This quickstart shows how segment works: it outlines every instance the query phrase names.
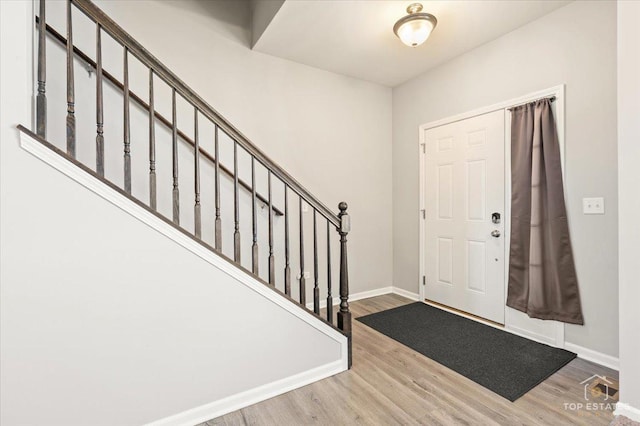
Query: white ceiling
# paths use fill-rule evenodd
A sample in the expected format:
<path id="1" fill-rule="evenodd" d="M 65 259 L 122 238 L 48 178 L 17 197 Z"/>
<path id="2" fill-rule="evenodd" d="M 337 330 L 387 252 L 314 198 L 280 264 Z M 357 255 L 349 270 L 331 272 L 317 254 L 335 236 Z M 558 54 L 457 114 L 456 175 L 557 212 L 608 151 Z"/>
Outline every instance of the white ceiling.
<path id="1" fill-rule="evenodd" d="M 423 1 L 424 11 L 436 16 L 439 23 L 426 43 L 416 48 L 411 48 L 402 44 L 393 33 L 392 28 L 395 22 L 406 13 L 406 7 L 413 1 L 309 0 L 286 0 L 253 48 L 258 51 L 330 71 L 374 82 L 393 87 L 461 54 L 526 24 L 570 2 L 566 0 L 493 0 Z"/>

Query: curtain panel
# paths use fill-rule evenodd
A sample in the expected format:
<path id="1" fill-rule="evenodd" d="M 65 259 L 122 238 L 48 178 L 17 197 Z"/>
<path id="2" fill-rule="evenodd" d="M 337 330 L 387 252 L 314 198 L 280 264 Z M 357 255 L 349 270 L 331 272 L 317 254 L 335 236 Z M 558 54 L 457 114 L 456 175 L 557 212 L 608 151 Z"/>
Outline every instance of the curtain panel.
<path id="1" fill-rule="evenodd" d="M 507 306 L 527 313 L 530 317 L 576 324 L 584 324 L 577 278 L 571 244 L 564 197 L 560 152 L 555 121 L 551 107 L 551 99 L 544 99 L 513 108 L 511 124 L 511 170 L 512 177 L 511 222 L 511 233 Z"/>

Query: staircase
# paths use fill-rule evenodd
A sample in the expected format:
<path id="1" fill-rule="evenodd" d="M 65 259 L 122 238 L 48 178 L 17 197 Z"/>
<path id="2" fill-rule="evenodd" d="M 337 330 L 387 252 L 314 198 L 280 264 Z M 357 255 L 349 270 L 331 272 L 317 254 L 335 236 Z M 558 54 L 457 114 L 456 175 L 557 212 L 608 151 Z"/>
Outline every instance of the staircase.
<path id="1" fill-rule="evenodd" d="M 270 158 L 94 4 L 87 0 L 68 0 L 66 6 L 66 36 L 47 24 L 45 0 L 40 0 L 36 22 L 38 34 L 36 117 L 35 132 L 19 125 L 21 131 L 99 182 L 109 186 L 130 202 L 135 203 L 216 255 L 224 259 L 285 299 L 305 310 L 306 314 L 329 325 L 347 337 L 349 346 L 348 366 L 351 367 L 351 316 L 348 299 L 347 235 L 351 227 L 346 202 L 339 203 L 339 213 L 335 214 Z M 66 149 L 60 149 L 48 139 L 48 108 L 59 107 L 47 104 L 47 88 L 53 82 L 65 84 L 60 75 L 47 80 L 47 41 L 56 43 L 66 50 Z M 73 64 L 78 61 L 95 74 L 95 140 L 91 143 L 96 159 L 88 164 L 76 154 L 89 140 L 77 137 L 77 120 L 76 78 Z M 105 154 L 105 133 L 112 131 L 105 124 L 105 88 L 118 91 L 123 99 L 122 109 L 116 113 L 122 117 L 121 183 L 107 177 L 116 163 Z M 144 111 L 147 117 L 147 166 L 143 176 L 139 167 L 132 166 L 132 108 Z M 74 45 L 72 12 L 77 9 L 95 25 L 95 57 Z M 106 35 L 122 46 L 122 82 L 108 64 L 103 64 L 103 39 Z M 142 65 L 148 74 L 148 92 L 143 95 L 130 87 L 130 62 L 133 58 Z M 156 104 L 158 96 L 153 83 L 168 86 L 171 94 L 169 114 L 162 115 Z M 179 103 L 191 107 L 193 120 L 188 127 L 178 122 Z M 180 154 L 190 152 L 189 179 L 194 187 L 187 189 L 180 179 L 185 168 Z M 210 209 L 203 200 L 202 187 L 210 184 L 215 195 Z M 229 220 L 224 220 L 224 197 L 226 189 L 230 195 L 233 213 Z M 339 285 L 339 309 L 335 313 L 332 280 L 337 277 Z M 171 163 L 162 163 L 157 153 L 163 148 L 171 152 Z M 170 194 L 170 212 L 160 208 L 162 194 Z M 161 131 L 170 133 L 170 146 L 165 146 L 156 134 Z M 145 182 L 146 194 L 141 194 L 131 182 Z M 230 161 L 223 161 L 223 143 L 228 144 Z M 160 171 L 168 173 L 169 187 L 163 187 Z M 192 191 L 193 204 L 185 205 L 185 191 Z M 339 255 L 339 261 L 332 264 L 332 244 Z M 250 244 L 250 260 L 241 255 L 245 246 Z M 312 264 L 313 277 L 305 268 L 305 261 Z M 284 233 L 280 236 L 274 231 L 275 223 Z M 212 132 L 204 135 L 202 128 L 213 128 Z M 214 147 L 209 150 L 204 148 L 205 141 Z M 260 271 L 260 264 L 267 265 L 266 271 Z M 211 221 L 210 230 L 204 224 Z M 290 224 L 295 219 L 297 227 Z"/>

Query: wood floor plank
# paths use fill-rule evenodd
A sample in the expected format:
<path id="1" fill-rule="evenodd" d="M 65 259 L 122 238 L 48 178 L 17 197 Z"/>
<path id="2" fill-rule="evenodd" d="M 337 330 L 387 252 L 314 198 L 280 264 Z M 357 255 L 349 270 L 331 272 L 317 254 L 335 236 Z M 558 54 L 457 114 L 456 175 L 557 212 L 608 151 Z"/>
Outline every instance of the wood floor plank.
<path id="1" fill-rule="evenodd" d="M 513 403 L 472 381 L 355 320 L 353 326 L 353 366 L 351 370 L 209 421 L 206 425 L 410 425 L 447 425 L 608 425 L 613 418 L 611 410 L 568 409 L 584 403 L 584 388 L 580 382 L 596 373 L 618 381 L 618 372 L 581 359 L 575 359 L 535 388 Z M 398 295 L 390 294 L 350 303 L 354 318 L 407 304 L 413 302 Z"/>

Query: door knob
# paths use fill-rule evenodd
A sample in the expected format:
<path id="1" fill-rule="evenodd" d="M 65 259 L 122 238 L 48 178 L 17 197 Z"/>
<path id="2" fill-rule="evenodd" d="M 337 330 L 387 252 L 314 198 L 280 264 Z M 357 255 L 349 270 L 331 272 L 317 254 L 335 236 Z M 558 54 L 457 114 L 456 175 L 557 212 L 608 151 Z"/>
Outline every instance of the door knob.
<path id="1" fill-rule="evenodd" d="M 491 236 L 496 238 L 500 237 L 501 234 L 499 230 L 494 230 L 491 232 Z"/>

